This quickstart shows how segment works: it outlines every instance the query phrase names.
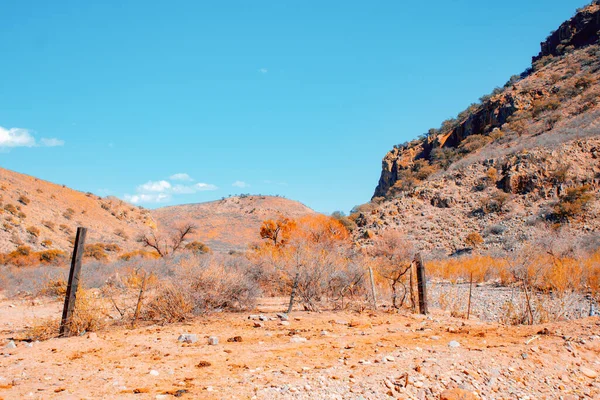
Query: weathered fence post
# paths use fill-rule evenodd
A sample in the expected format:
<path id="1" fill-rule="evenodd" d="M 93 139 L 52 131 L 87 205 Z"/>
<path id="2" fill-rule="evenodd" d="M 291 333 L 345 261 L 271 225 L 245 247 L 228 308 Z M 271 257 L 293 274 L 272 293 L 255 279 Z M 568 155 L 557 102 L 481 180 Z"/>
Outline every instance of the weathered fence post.
<path id="1" fill-rule="evenodd" d="M 415 257 L 415 261 L 417 272 L 417 279 L 419 302 L 419 314 L 428 314 L 427 304 L 427 300 L 426 279 L 425 269 L 421 254 L 417 253 Z"/>
<path id="2" fill-rule="evenodd" d="M 373 309 L 376 310 L 377 308 L 377 303 L 376 294 L 375 285 L 372 267 L 370 266 L 368 267 L 369 271 L 370 279 L 372 295 Z"/>
<path id="3" fill-rule="evenodd" d="M 73 252 L 69 277 L 65 300 L 59 333 L 60 337 L 64 337 L 70 334 L 70 328 L 71 320 L 75 306 L 83 255 L 84 251 L 85 241 L 87 229 L 82 227 L 78 227 Z"/>
<path id="4" fill-rule="evenodd" d="M 294 300 L 295 298 L 299 283 L 299 273 L 296 273 L 290 297 L 289 305 L 287 311 L 288 316 L 291 312 L 292 312 Z"/>
<path id="5" fill-rule="evenodd" d="M 135 328 L 135 325 L 138 319 L 141 312 L 142 305 L 144 294 L 146 289 L 147 281 L 147 273 L 144 273 L 144 275 L 140 286 L 140 290 L 135 310 L 132 322 L 132 328 Z"/>
<path id="6" fill-rule="evenodd" d="M 469 294 L 468 303 L 467 318 L 466 316 L 467 321 L 470 317 L 471 307 L 472 290 L 473 280 L 473 272 L 471 272 L 470 277 Z"/>

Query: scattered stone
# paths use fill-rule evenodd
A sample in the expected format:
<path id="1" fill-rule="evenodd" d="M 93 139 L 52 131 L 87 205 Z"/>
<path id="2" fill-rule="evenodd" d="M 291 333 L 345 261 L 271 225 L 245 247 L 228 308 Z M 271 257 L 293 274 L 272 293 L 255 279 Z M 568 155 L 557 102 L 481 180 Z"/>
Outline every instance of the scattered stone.
<path id="1" fill-rule="evenodd" d="M 441 393 L 440 400 L 478 400 L 472 393 L 458 388 L 454 388 L 456 389 L 447 390 Z"/>
<path id="2" fill-rule="evenodd" d="M 330 333 L 328 331 L 324 330 L 320 332 L 320 335 L 322 336 L 326 336 Z"/>
<path id="3" fill-rule="evenodd" d="M 279 319 L 283 321 L 287 321 L 289 320 L 289 316 L 285 313 L 278 313 L 276 314 Z"/>
<path id="4" fill-rule="evenodd" d="M 159 372 L 155 370 L 152 370 L 148 373 L 152 376 L 159 376 Z"/>
<path id="5" fill-rule="evenodd" d="M 237 336 L 227 339 L 227 342 L 233 342 L 238 343 L 243 341 L 243 340 L 241 336 Z"/>
<path id="6" fill-rule="evenodd" d="M 453 341 L 449 342 L 448 346 L 451 348 L 456 348 L 460 347 L 460 343 L 456 341 Z"/>
<path id="7" fill-rule="evenodd" d="M 524 360 L 528 358 L 528 354 L 526 353 L 522 353 L 521 356 Z"/>
<path id="8" fill-rule="evenodd" d="M 268 317 L 264 315 L 260 315 L 258 319 L 259 319 L 259 320 L 264 322 L 269 321 L 269 317 Z"/>
<path id="9" fill-rule="evenodd" d="M 290 341 L 293 343 L 303 343 L 307 342 L 307 339 L 303 337 L 295 336 L 290 339 Z"/>
<path id="10" fill-rule="evenodd" d="M 200 361 L 196 366 L 196 368 L 203 368 L 208 367 L 212 365 L 213 364 L 208 361 Z"/>
<path id="11" fill-rule="evenodd" d="M 390 362 L 394 362 L 395 360 L 396 359 L 392 356 L 386 356 L 384 359 L 385 361 Z"/>
<path id="12" fill-rule="evenodd" d="M 219 344 L 219 340 L 218 337 L 214 336 L 210 336 L 208 339 L 208 344 L 211 345 L 217 345 Z"/>
<path id="13" fill-rule="evenodd" d="M 431 340 L 435 340 L 436 341 L 441 339 L 441 337 L 439 336 L 431 336 L 430 338 Z"/>
<path id="14" fill-rule="evenodd" d="M 264 325 L 260 322 L 254 322 L 254 327 L 257 328 L 262 328 L 263 326 Z"/>
<path id="15" fill-rule="evenodd" d="M 178 341 L 184 343 L 192 344 L 197 342 L 199 340 L 198 339 L 197 335 L 193 334 L 182 334 L 178 337 Z"/>
<path id="16" fill-rule="evenodd" d="M 281 320 L 279 324 L 283 326 L 290 326 L 290 322 L 286 320 Z"/>
<path id="17" fill-rule="evenodd" d="M 582 374 L 591 379 L 595 379 L 598 377 L 598 373 L 595 371 L 586 367 L 581 367 L 580 370 Z"/>
<path id="18" fill-rule="evenodd" d="M 342 325 L 347 325 L 349 324 L 348 321 L 344 320 L 337 320 L 336 319 L 335 324 Z"/>
<path id="19" fill-rule="evenodd" d="M 247 319 L 252 320 L 258 320 L 260 316 L 258 315 L 251 315 L 247 317 L 249 318 Z"/>
<path id="20" fill-rule="evenodd" d="M 7 345 L 4 347 L 7 349 L 16 349 L 17 347 L 14 341 L 12 340 L 10 341 L 9 341 Z"/>

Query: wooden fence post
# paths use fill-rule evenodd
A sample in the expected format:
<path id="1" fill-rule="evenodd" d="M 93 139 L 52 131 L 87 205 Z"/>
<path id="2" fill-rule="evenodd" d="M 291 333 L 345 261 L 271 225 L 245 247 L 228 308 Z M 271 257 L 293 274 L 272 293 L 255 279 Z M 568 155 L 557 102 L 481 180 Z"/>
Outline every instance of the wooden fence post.
<path id="1" fill-rule="evenodd" d="M 376 292 L 374 279 L 372 267 L 370 265 L 368 268 L 369 270 L 370 280 L 372 295 L 373 309 L 375 310 L 377 309 L 377 305 Z"/>
<path id="2" fill-rule="evenodd" d="M 83 255 L 84 251 L 85 241 L 87 229 L 82 227 L 78 227 L 73 252 L 69 277 L 60 328 L 60 337 L 68 336 L 71 334 L 70 327 L 71 320 L 75 306 Z"/>
<path id="3" fill-rule="evenodd" d="M 141 311 L 144 294 L 146 289 L 147 281 L 147 273 L 144 273 L 143 279 L 141 283 L 139 295 L 132 322 L 132 328 L 134 328 Z"/>
<path id="4" fill-rule="evenodd" d="M 466 316 L 467 321 L 470 317 L 471 307 L 472 290 L 473 280 L 473 272 L 471 272 L 470 277 L 469 294 L 468 303 L 467 318 Z"/>
<path id="5" fill-rule="evenodd" d="M 292 312 L 294 301 L 299 284 L 299 273 L 296 273 L 291 293 L 288 307 L 287 312 L 288 315 Z"/>
<path id="6" fill-rule="evenodd" d="M 417 253 L 415 257 L 415 261 L 417 272 L 417 279 L 419 302 L 419 314 L 428 314 L 427 300 L 426 279 L 425 269 L 421 254 Z"/>

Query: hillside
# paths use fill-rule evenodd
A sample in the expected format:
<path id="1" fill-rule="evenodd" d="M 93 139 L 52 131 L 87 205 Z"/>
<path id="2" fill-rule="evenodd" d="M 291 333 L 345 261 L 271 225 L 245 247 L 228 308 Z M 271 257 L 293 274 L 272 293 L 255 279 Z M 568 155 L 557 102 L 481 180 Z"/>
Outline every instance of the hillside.
<path id="1" fill-rule="evenodd" d="M 197 240 L 207 244 L 213 251 L 246 250 L 249 244 L 260 240 L 259 232 L 262 222 L 267 219 L 275 219 L 281 216 L 296 218 L 315 212 L 298 202 L 279 197 L 252 195 L 250 196 L 236 196 L 212 202 L 165 207 L 152 211 L 152 215 L 157 221 L 159 230 L 171 230 L 180 222 L 192 222 L 197 228 L 196 233 L 191 236 L 189 240 Z"/>
<path id="2" fill-rule="evenodd" d="M 115 244 L 123 250 L 131 250 L 140 246 L 135 241 L 136 236 L 145 229 L 156 225 L 147 211 L 131 205 L 115 198 L 102 198 L 90 193 L 84 193 L 26 175 L 0 168 L 0 253 L 6 253 L 14 250 L 20 245 L 26 245 L 37 251 L 48 249 L 67 250 L 71 248 L 77 226 L 85 226 L 89 229 L 87 244 L 98 243 Z"/>
<path id="3" fill-rule="evenodd" d="M 78 225 L 89 228 L 87 244 L 99 243 L 119 246 L 112 249 L 107 246 L 108 256 L 141 249 L 141 244 L 136 241 L 141 234 L 158 228 L 158 232 L 165 235 L 180 223 L 191 222 L 197 226 L 197 232 L 187 239 L 202 241 L 215 251 L 244 250 L 251 243 L 260 239 L 258 233 L 263 220 L 282 216 L 294 218 L 313 213 L 311 209 L 297 202 L 283 198 L 267 196 L 248 196 L 232 197 L 213 202 L 167 207 L 151 211 L 132 205 L 113 197 L 102 198 L 91 193 L 84 193 L 26 175 L 0 168 L 0 253 L 8 253 L 20 246 L 29 246 L 34 252 L 55 249 L 70 252 Z"/>
<path id="4" fill-rule="evenodd" d="M 547 236 L 548 228 L 567 236 L 597 237 L 600 228 L 598 198 L 600 175 L 600 108 L 598 102 L 600 94 L 600 46 L 598 42 L 600 27 L 600 0 L 580 10 L 541 43 L 541 52 L 533 58 L 532 67 L 521 74 L 511 77 L 503 88 L 497 88 L 454 118 L 443 122 L 439 129 L 431 129 L 417 139 L 394 147 L 383 159 L 381 176 L 371 204 L 358 208 L 354 216 L 359 227 L 356 237 L 366 239 L 387 227 L 399 228 L 415 239 L 419 247 L 449 253 L 471 247 L 513 249 Z M 482 236 L 474 242 L 466 239 Z"/>

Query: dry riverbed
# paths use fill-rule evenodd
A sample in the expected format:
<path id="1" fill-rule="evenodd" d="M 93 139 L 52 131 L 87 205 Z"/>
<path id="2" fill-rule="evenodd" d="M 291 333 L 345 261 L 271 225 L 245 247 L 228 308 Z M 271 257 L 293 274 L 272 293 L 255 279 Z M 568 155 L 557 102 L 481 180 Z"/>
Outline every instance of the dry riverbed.
<path id="1" fill-rule="evenodd" d="M 0 399 L 98 399 L 102 398 L 145 399 L 187 398 L 192 399 L 438 399 L 480 398 L 487 399 L 600 399 L 600 321 L 598 317 L 545 325 L 510 327 L 476 320 L 464 321 L 437 310 L 427 317 L 406 314 L 330 312 L 317 313 L 295 312 L 286 320 L 277 316 L 276 311 L 281 308 L 278 300 L 264 300 L 255 312 L 240 314 L 215 314 L 186 323 L 163 326 L 145 326 L 134 329 L 118 328 L 67 339 L 54 339 L 38 343 L 15 342 L 16 348 L 7 343 L 32 319 L 60 311 L 60 302 L 1 301 L 0 306 L 2 329 L 0 340 Z M 187 343 L 178 339 L 185 333 L 192 334 Z"/>

